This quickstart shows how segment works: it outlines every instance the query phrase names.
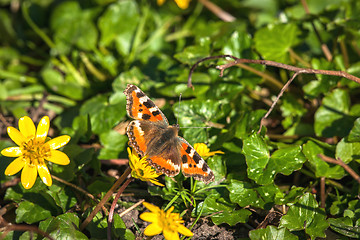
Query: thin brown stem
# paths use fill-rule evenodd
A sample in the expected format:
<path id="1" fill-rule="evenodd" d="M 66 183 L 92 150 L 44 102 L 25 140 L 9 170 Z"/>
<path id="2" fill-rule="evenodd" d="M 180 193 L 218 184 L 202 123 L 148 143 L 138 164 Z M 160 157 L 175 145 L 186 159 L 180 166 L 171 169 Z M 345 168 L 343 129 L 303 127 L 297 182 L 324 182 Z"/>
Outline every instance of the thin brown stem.
<path id="1" fill-rule="evenodd" d="M 350 64 L 349 63 L 349 57 L 346 45 L 344 40 L 340 40 L 340 48 L 343 58 L 344 64 L 346 69 L 349 68 Z"/>
<path id="2" fill-rule="evenodd" d="M 188 84 L 187 84 L 189 88 L 194 88 L 192 84 L 192 80 L 191 82 L 192 75 L 194 71 L 200 63 L 205 61 L 210 60 L 224 58 L 233 58 L 234 60 L 239 59 L 231 55 L 217 55 L 219 56 L 214 56 L 206 57 L 197 61 L 192 67 L 190 70 L 188 78 Z"/>
<path id="3" fill-rule="evenodd" d="M 225 11 L 218 6 L 212 2 L 208 0 L 200 0 L 198 1 L 204 5 L 204 6 L 218 17 L 225 22 L 232 22 L 236 20 L 236 18 L 229 13 Z"/>
<path id="4" fill-rule="evenodd" d="M 231 56 L 235 61 L 222 65 L 215 67 L 220 70 L 220 76 L 224 75 L 223 74 L 223 71 L 228 68 L 236 65 L 239 63 L 251 63 L 264 65 L 268 66 L 272 66 L 296 72 L 300 72 L 303 74 L 318 74 L 336 76 L 343 77 L 356 82 L 360 84 L 360 78 L 343 71 L 327 70 L 320 70 L 308 68 L 302 68 L 289 65 L 268 60 L 245 59 L 240 59 L 233 56 Z M 222 55 L 220 56 L 231 57 L 228 55 Z M 214 59 L 218 56 L 213 56 L 212 60 L 213 59 Z M 190 85 L 191 83 L 191 78 L 190 80 Z M 189 81 L 188 84 L 189 86 Z"/>
<path id="5" fill-rule="evenodd" d="M 114 210 L 117 202 L 120 196 L 125 189 L 128 185 L 133 179 L 132 177 L 131 177 L 126 180 L 126 181 L 121 187 L 118 191 L 112 203 L 108 217 L 107 235 L 107 239 L 110 240 L 111 240 L 111 230 L 113 219 Z"/>
<path id="6" fill-rule="evenodd" d="M 141 200 L 135 204 L 130 207 L 119 214 L 120 216 L 121 217 L 125 215 L 132 210 L 143 203 L 145 200 L 143 199 Z"/>
<path id="7" fill-rule="evenodd" d="M 0 235 L 0 240 L 5 238 L 9 231 L 27 231 L 34 232 L 38 234 L 51 240 L 55 240 L 49 234 L 41 230 L 36 226 L 27 225 L 23 224 L 8 224 L 3 230 L 3 232 L 1 236 Z"/>
<path id="8" fill-rule="evenodd" d="M 313 21 L 311 21 L 311 24 L 314 31 L 317 37 L 317 38 L 321 45 L 321 48 L 324 54 L 328 61 L 331 61 L 332 59 L 332 55 L 326 44 L 324 44 L 318 31 Z M 301 0 L 301 2 L 305 11 L 307 15 L 309 15 L 311 14 L 308 7 L 306 0 Z"/>
<path id="9" fill-rule="evenodd" d="M 260 132 L 263 125 L 263 120 L 267 118 L 267 117 L 271 112 L 279 99 L 287 88 L 297 75 L 302 74 L 316 74 L 329 75 L 343 77 L 356 82 L 360 84 L 360 78 L 350 74 L 343 71 L 325 70 L 319 70 L 308 68 L 302 68 L 273 61 L 266 60 L 246 59 L 241 59 L 231 55 L 221 55 L 217 56 L 212 56 L 201 59 L 194 64 L 190 70 L 188 78 L 188 87 L 194 88 L 192 84 L 191 79 L 192 74 L 197 66 L 202 62 L 209 60 L 223 58 L 231 58 L 235 60 L 225 64 L 215 67 L 220 70 L 220 77 L 222 77 L 225 69 L 232 67 L 241 63 L 250 63 L 276 67 L 284 69 L 295 72 L 291 78 L 283 87 L 269 110 L 263 118 L 262 118 L 259 131 Z"/>
<path id="10" fill-rule="evenodd" d="M 321 203 L 320 207 L 325 209 L 326 194 L 325 193 L 325 185 L 326 187 L 325 182 L 326 178 L 325 177 L 321 177 L 320 182 L 320 195 Z"/>
<path id="11" fill-rule="evenodd" d="M 354 179 L 360 183 L 360 176 L 352 169 L 345 163 L 339 158 L 337 160 L 327 156 L 321 154 L 317 155 L 323 160 L 329 163 L 337 164 L 338 165 L 344 168 Z"/>
<path id="12" fill-rule="evenodd" d="M 7 121 L 3 115 L 4 114 L 0 113 L 0 121 L 7 127 L 11 126 Z"/>
<path id="13" fill-rule="evenodd" d="M 271 88 L 275 88 L 277 90 L 281 89 L 283 87 L 283 83 L 274 77 L 269 74 L 266 73 L 258 70 L 254 68 L 242 63 L 239 63 L 235 66 L 238 66 L 261 77 L 270 84 L 267 85 L 271 87 Z"/>
<path id="14" fill-rule="evenodd" d="M 310 64 L 304 60 L 298 55 L 290 48 L 289 50 L 289 54 L 297 61 L 301 63 L 303 65 L 308 68 L 311 68 L 311 64 Z"/>
<path id="15" fill-rule="evenodd" d="M 131 172 L 131 170 L 129 166 L 122 175 L 114 184 L 110 189 L 105 195 L 95 208 L 90 214 L 83 222 L 80 227 L 80 230 L 83 230 L 90 222 L 100 209 L 109 199 L 114 191 L 121 185 Z"/>
<path id="16" fill-rule="evenodd" d="M 262 127 L 264 123 L 264 121 L 270 114 L 279 100 L 280 98 L 291 83 L 295 78 L 295 77 L 301 73 L 301 71 L 297 72 L 295 72 L 288 82 L 285 84 L 276 98 L 270 108 L 261 120 L 260 122 L 260 126 L 258 131 L 258 135 L 261 131 Z"/>

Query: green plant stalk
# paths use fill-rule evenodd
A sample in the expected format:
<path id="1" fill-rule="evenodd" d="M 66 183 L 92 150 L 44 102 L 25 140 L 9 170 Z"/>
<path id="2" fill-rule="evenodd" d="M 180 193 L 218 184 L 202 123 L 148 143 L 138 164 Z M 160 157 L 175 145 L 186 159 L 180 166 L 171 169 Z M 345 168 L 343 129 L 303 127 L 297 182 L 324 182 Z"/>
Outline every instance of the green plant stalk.
<path id="1" fill-rule="evenodd" d="M 101 81 L 105 81 L 107 77 L 106 76 L 105 74 L 104 74 L 99 70 L 95 67 L 89 59 L 84 52 L 80 52 L 80 56 L 82 61 L 85 65 L 88 70 L 99 80 Z"/>
<path id="2" fill-rule="evenodd" d="M 130 53 L 126 61 L 127 65 L 134 61 L 135 56 L 138 51 L 138 48 L 141 42 L 141 36 L 143 35 L 149 12 L 149 7 L 148 5 L 143 8 L 143 12 L 142 17 L 138 25 L 135 35 L 130 52 Z"/>
<path id="3" fill-rule="evenodd" d="M 22 11 L 24 18 L 29 25 L 34 31 L 35 33 L 39 35 L 42 40 L 50 47 L 48 48 L 56 48 L 56 46 L 54 42 L 35 24 L 32 20 L 29 15 L 28 8 L 30 4 L 29 2 L 25 1 L 22 5 Z M 62 62 L 63 62 L 70 72 L 81 86 L 88 86 L 88 82 L 82 77 L 73 65 L 64 54 L 59 54 L 60 58 Z"/>
<path id="4" fill-rule="evenodd" d="M 153 33 L 149 38 L 147 41 L 146 41 L 141 45 L 139 47 L 137 52 L 140 52 L 146 49 L 151 45 L 154 40 L 160 37 L 166 33 L 166 32 L 174 23 L 179 21 L 181 19 L 177 16 L 167 21 L 154 32 Z M 184 33 L 181 32 L 181 34 L 187 34 L 189 33 L 188 31 Z M 165 41 L 167 41 L 167 39 L 165 36 Z M 178 35 L 177 37 L 179 37 Z"/>
<path id="5" fill-rule="evenodd" d="M 196 184 L 196 180 L 194 180 L 191 176 L 190 181 L 190 187 L 191 193 L 194 193 L 195 192 Z"/>
<path id="6" fill-rule="evenodd" d="M 226 187 L 226 185 L 217 185 L 215 186 L 211 186 L 205 187 L 194 192 L 194 194 L 197 194 L 205 190 L 210 189 L 217 188 Z"/>
<path id="7" fill-rule="evenodd" d="M 37 83 L 39 81 L 36 78 L 32 77 L 26 76 L 12 72 L 7 71 L 2 69 L 0 69 L 0 78 L 7 78 L 17 80 L 21 82 L 33 83 Z"/>
<path id="8" fill-rule="evenodd" d="M 177 193 L 174 197 L 167 205 L 164 209 L 164 211 L 167 211 L 171 206 L 177 199 L 181 194 L 182 193 L 178 192 Z"/>

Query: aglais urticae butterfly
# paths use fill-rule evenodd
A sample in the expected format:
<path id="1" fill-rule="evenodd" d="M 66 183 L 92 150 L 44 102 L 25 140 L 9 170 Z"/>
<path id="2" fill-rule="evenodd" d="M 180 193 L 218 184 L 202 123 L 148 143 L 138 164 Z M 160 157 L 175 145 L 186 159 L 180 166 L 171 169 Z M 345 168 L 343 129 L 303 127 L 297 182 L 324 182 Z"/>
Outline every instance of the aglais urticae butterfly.
<path id="1" fill-rule="evenodd" d="M 147 160 L 150 165 L 154 167 L 157 172 L 161 172 L 172 178 L 179 173 L 181 169 L 184 176 L 189 177 L 208 183 L 214 181 L 214 174 L 207 164 L 189 143 L 184 139 L 178 136 L 179 125 L 170 126 L 166 117 L 147 95 L 135 85 L 128 84 L 124 92 L 127 99 L 127 105 L 126 107 L 128 115 L 135 120 L 129 123 L 126 131 L 129 138 L 129 145 L 134 148 L 141 157 L 147 156 Z"/>

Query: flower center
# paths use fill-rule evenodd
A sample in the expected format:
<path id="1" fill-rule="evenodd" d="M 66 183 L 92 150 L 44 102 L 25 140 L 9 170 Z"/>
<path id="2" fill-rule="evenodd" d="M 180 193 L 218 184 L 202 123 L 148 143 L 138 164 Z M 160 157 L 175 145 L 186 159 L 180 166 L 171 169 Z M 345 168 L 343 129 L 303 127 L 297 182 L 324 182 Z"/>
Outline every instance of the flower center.
<path id="1" fill-rule="evenodd" d="M 38 165 L 43 165 L 44 163 L 44 159 L 49 158 L 51 155 L 50 146 L 47 144 L 40 142 L 33 138 L 31 138 L 22 144 L 22 146 L 23 156 L 27 164 L 35 166 Z"/>

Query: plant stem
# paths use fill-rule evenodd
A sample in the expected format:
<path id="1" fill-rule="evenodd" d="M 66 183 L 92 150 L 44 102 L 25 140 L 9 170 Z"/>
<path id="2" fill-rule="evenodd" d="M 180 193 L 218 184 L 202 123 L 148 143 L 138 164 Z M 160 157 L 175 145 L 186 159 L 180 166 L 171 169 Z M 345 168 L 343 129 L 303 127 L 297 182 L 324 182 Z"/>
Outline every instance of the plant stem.
<path id="1" fill-rule="evenodd" d="M 126 181 L 121 187 L 118 191 L 112 203 L 108 217 L 107 235 L 107 239 L 110 240 L 111 240 L 111 230 L 113 219 L 113 217 L 115 206 L 120 196 L 125 189 L 128 185 L 133 179 L 132 177 L 131 177 L 126 180 Z"/>
<path id="2" fill-rule="evenodd" d="M 180 195 L 180 190 L 174 197 L 167 205 L 164 209 L 164 211 L 167 211 L 170 206 L 175 202 Z"/>
<path id="3" fill-rule="evenodd" d="M 127 177 L 131 172 L 131 170 L 129 166 L 122 175 L 114 184 L 95 208 L 90 214 L 83 222 L 80 227 L 80 230 L 83 230 L 89 223 L 97 213 L 100 209 L 108 200 L 111 196 L 112 194 L 121 184 Z"/>

